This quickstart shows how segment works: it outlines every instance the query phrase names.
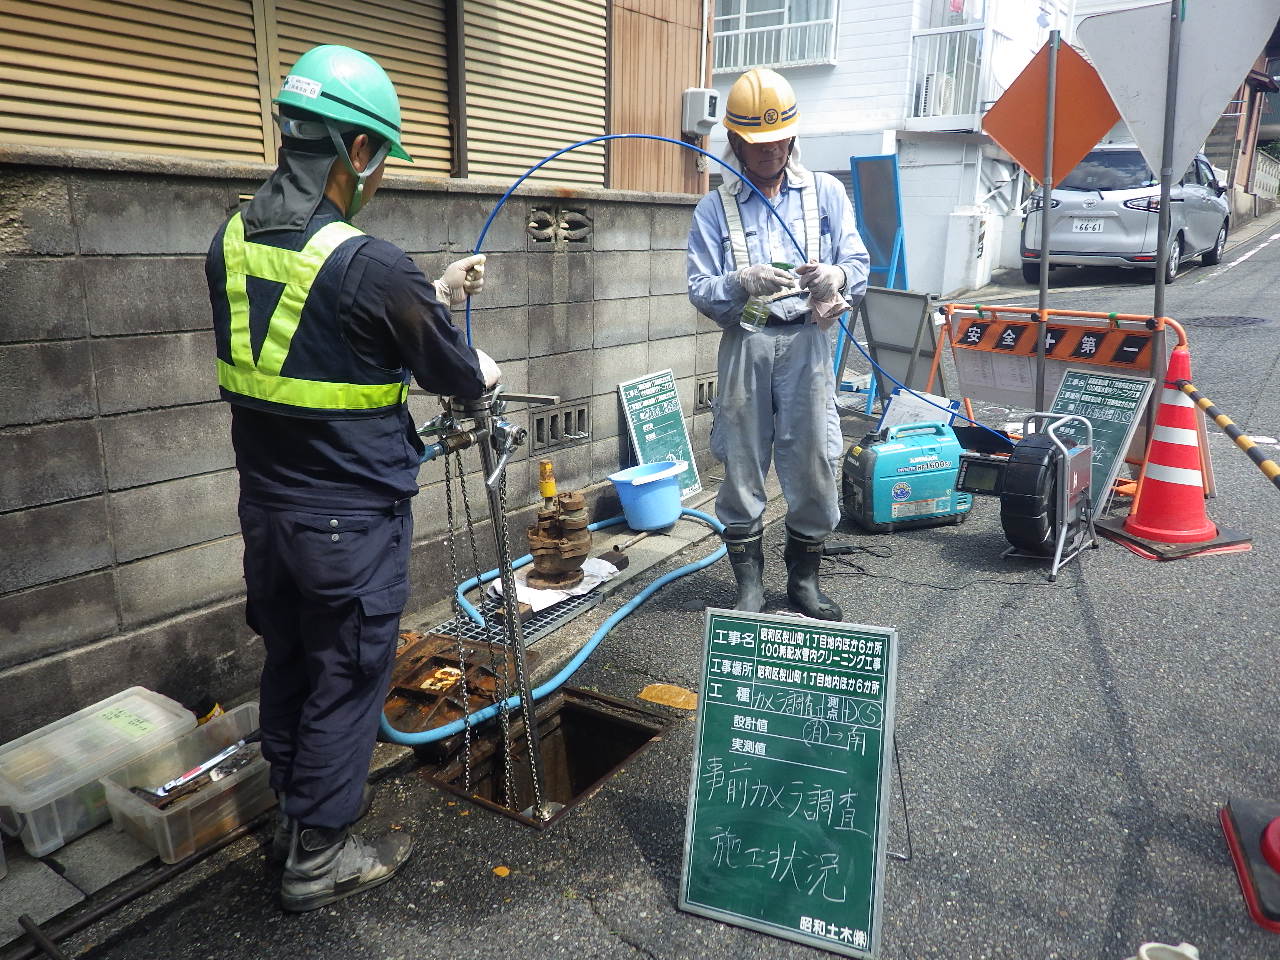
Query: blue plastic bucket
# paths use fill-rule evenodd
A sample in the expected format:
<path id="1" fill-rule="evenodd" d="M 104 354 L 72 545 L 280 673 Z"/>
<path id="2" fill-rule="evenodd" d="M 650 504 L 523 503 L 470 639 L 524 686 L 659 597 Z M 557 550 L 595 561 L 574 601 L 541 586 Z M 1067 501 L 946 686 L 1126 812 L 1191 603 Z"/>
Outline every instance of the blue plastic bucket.
<path id="1" fill-rule="evenodd" d="M 680 515 L 681 507 L 679 476 L 687 467 L 686 461 L 661 461 L 656 463 L 640 465 L 623 470 L 609 476 L 616 488 L 627 524 L 631 529 L 643 531 L 660 529 L 674 524 Z"/>

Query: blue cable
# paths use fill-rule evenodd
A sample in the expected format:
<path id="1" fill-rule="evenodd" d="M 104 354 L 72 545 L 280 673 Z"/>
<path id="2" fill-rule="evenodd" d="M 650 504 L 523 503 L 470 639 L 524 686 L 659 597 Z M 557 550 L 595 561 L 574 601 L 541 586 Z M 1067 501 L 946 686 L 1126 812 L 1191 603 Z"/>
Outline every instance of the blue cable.
<path id="1" fill-rule="evenodd" d="M 564 154 L 580 147 L 600 142 L 623 139 L 649 139 L 672 144 L 695 152 L 712 160 L 737 177 L 761 199 L 765 208 L 776 219 L 799 254 L 802 262 L 808 259 L 805 250 L 781 215 L 758 188 L 739 171 L 718 157 L 701 148 L 683 141 L 657 135 L 628 133 L 605 135 L 586 139 L 557 150 L 529 168 L 509 187 L 489 214 L 478 237 L 473 254 L 479 254 L 488 231 L 495 217 L 515 190 L 529 177 L 544 165 Z M 895 385 L 913 395 L 923 402 L 944 412 L 950 417 L 955 416 L 986 430 L 1006 443 L 1011 443 L 1008 436 L 964 415 L 933 402 L 900 382 L 875 362 L 852 335 L 842 316 L 836 319 L 848 339 L 870 363 Z M 468 296 L 465 308 L 467 345 L 472 345 L 471 300 Z"/>
<path id="2" fill-rule="evenodd" d="M 804 249 L 782 217 L 759 189 L 732 166 L 700 147 L 671 138 L 646 134 L 611 134 L 582 140 L 554 152 L 529 168 L 508 188 L 491 211 L 479 235 L 473 253 L 478 255 L 494 218 L 517 188 L 538 169 L 567 152 L 594 143 L 622 139 L 649 139 L 673 144 L 709 158 L 737 177 L 762 200 L 764 206 L 776 219 L 804 262 L 807 257 Z M 557 675 L 531 692 L 536 701 L 562 685 L 581 665 L 612 628 L 668 582 L 709 566 L 727 553 L 722 545 L 707 557 L 666 574 L 648 586 L 607 619 L 584 646 Z M 467 725 L 482 722 L 497 714 L 502 704 L 493 704 L 473 714 L 443 726 L 419 733 L 400 732 L 391 726 L 384 713 L 380 716 L 380 730 L 383 737 L 393 743 L 415 746 L 437 741 L 461 732 Z M 842 316 L 836 318 L 847 337 L 871 364 L 895 384 L 928 404 L 983 428 L 1007 442 L 1005 435 L 929 400 L 904 385 L 872 360 L 850 332 Z M 482 625 L 486 622 L 477 609 L 464 598 L 465 591 L 498 577 L 500 573 L 495 569 L 459 584 L 455 593 L 460 607 L 472 621 Z M 704 521 L 721 533 L 724 528 L 717 519 L 699 511 L 682 507 L 681 514 Z M 471 300 L 468 296 L 465 309 L 467 344 L 472 345 Z M 618 516 L 591 524 L 587 529 L 594 530 L 622 523 L 625 518 Z M 423 457 L 424 462 L 443 452 L 443 445 L 430 445 Z M 532 562 L 532 555 L 527 554 L 512 563 L 513 570 Z M 521 697 L 514 696 L 506 701 L 506 709 L 517 709 Z"/>
<path id="3" fill-rule="evenodd" d="M 580 667 L 608 633 L 618 624 L 667 583 L 713 564 L 727 553 L 723 543 L 718 549 L 701 560 L 690 563 L 657 579 L 620 608 L 603 623 L 581 649 L 555 676 L 531 691 L 535 701 L 543 698 L 563 685 Z M 380 732 L 385 739 L 400 745 L 417 746 L 438 741 L 462 732 L 467 726 L 481 723 L 496 715 L 502 709 L 515 710 L 520 706 L 521 698 L 516 694 L 502 703 L 496 703 L 443 726 L 416 733 L 397 730 L 391 726 L 384 712 L 380 718 Z M 681 515 L 704 521 L 719 533 L 723 531 L 723 525 L 712 516 L 697 510 L 682 508 Z M 611 518 L 601 523 L 611 524 L 622 518 Z"/>

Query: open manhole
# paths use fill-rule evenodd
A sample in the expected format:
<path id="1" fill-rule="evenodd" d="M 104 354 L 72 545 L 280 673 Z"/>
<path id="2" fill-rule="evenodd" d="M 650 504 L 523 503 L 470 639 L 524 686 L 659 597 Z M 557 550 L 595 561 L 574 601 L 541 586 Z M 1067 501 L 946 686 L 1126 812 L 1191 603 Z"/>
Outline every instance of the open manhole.
<path id="1" fill-rule="evenodd" d="M 1184 319 L 1180 322 L 1184 325 L 1200 327 L 1221 328 L 1264 324 L 1272 322 L 1267 318 L 1239 316 L 1213 315 L 1215 316 L 1195 317 Z"/>
<path id="2" fill-rule="evenodd" d="M 439 786 L 484 807 L 531 826 L 548 827 L 577 805 L 594 795 L 606 781 L 661 735 L 667 719 L 617 699 L 573 688 L 563 688 L 536 705 L 545 800 L 563 806 L 545 822 L 528 815 L 534 800 L 523 721 L 512 715 L 512 790 L 515 802 L 508 802 L 501 725 L 495 719 L 472 732 L 470 756 L 470 791 L 466 788 L 464 752 L 460 749 L 447 758 L 430 777 Z"/>
<path id="3" fill-rule="evenodd" d="M 465 730 L 414 748 L 432 782 L 469 800 L 533 826 L 547 827 L 575 805 L 593 795 L 602 784 L 662 733 L 667 719 L 662 715 L 614 698 L 566 687 L 536 704 L 546 800 L 563 807 L 545 822 L 524 813 L 533 806 L 533 789 L 522 711 L 510 714 L 513 798 L 507 797 L 502 725 L 497 716 Z M 517 689 L 516 676 L 506 646 L 440 633 L 403 632 L 384 712 L 392 727 L 409 733 L 447 726 L 498 701 Z M 541 661 L 537 651 L 527 652 L 527 669 L 533 674 Z M 466 787 L 467 739 L 470 743 L 470 790 Z"/>

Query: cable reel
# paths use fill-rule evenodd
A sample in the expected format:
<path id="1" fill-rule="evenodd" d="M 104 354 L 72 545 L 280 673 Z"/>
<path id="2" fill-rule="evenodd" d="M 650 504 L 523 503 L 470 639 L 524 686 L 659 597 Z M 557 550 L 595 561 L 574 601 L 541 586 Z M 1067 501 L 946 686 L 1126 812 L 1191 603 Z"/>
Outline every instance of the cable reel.
<path id="1" fill-rule="evenodd" d="M 1028 415 L 1023 422 L 1024 439 L 1015 446 L 1004 469 L 1000 485 L 1000 522 L 1011 547 L 1004 552 L 1004 557 L 1053 558 L 1049 580 L 1054 581 L 1060 568 L 1076 556 L 1088 540 L 1095 549 L 1098 545 L 1092 514 L 1091 482 L 1093 441 L 1092 423 L 1082 416 L 1040 412 Z M 1058 434 L 1068 422 L 1082 425 L 1085 437 L 1083 444 Z M 1034 425 L 1043 429 L 1031 433 Z"/>

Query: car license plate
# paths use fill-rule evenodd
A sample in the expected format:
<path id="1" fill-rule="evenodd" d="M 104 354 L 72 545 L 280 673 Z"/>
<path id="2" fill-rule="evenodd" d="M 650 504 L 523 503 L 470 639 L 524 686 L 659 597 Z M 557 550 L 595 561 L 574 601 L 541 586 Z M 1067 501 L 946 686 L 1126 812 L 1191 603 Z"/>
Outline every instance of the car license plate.
<path id="1" fill-rule="evenodd" d="M 1104 222 L 1103 218 L 1075 218 L 1073 221 L 1073 231 L 1085 233 L 1099 233 L 1103 232 L 1103 226 Z"/>

